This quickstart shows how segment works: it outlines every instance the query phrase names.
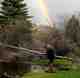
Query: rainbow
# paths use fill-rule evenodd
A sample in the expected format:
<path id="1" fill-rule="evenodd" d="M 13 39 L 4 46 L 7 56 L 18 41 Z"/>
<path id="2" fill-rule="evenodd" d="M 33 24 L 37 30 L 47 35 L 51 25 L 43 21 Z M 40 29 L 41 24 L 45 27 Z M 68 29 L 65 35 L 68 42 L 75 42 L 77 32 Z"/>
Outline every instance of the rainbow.
<path id="1" fill-rule="evenodd" d="M 53 27 L 53 24 L 49 15 L 47 6 L 44 0 L 37 0 L 40 8 L 44 16 L 47 20 L 48 24 L 52 27 Z"/>

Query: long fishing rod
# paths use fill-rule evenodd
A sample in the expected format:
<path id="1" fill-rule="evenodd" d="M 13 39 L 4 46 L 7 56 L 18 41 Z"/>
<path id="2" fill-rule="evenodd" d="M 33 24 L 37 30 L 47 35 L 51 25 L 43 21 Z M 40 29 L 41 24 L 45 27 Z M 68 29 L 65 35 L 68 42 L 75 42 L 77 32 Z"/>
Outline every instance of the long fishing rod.
<path id="1" fill-rule="evenodd" d="M 17 47 L 12 45 L 5 44 L 0 42 L 0 46 L 7 47 L 15 49 L 27 51 L 25 52 L 20 52 L 18 53 L 23 53 L 32 55 L 36 55 L 41 56 L 42 55 L 46 55 L 46 53 L 43 53 L 38 51 L 32 50 L 25 48 L 21 47 Z M 72 60 L 72 58 L 60 56 L 54 56 L 59 59 L 65 58 L 64 59 Z"/>
<path id="2" fill-rule="evenodd" d="M 0 46 L 7 47 L 15 49 L 27 51 L 23 53 L 33 54 L 31 53 L 38 54 L 44 54 L 46 53 L 42 53 L 38 51 L 32 50 L 25 48 L 21 47 L 17 47 L 12 45 L 5 44 L 0 42 Z"/>

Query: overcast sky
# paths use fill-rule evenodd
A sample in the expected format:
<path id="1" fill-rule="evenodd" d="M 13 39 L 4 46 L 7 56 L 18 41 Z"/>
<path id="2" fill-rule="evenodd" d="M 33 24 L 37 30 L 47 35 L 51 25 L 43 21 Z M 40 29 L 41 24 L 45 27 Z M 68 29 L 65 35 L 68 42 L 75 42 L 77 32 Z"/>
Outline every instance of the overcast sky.
<path id="1" fill-rule="evenodd" d="M 47 5 L 49 13 L 49 16 L 54 19 L 54 18 L 58 19 L 58 18 L 58 14 L 60 17 L 59 18 L 61 18 L 61 16 L 60 15 L 71 13 L 75 12 L 79 12 L 80 10 L 80 0 L 44 0 L 46 5 Z M 37 0 L 25 0 L 26 4 L 28 1 L 28 5 L 30 9 L 30 13 L 34 16 L 33 21 L 39 23 L 46 23 L 45 17 L 43 15 L 41 11 L 37 2 Z M 56 17 L 55 18 L 55 16 L 56 16 Z"/>

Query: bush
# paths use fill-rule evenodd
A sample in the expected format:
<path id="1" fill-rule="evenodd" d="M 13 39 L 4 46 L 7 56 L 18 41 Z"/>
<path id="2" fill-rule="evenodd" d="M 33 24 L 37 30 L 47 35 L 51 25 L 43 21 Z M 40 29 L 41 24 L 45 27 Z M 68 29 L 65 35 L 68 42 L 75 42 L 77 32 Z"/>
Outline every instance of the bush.
<path id="1" fill-rule="evenodd" d="M 72 65 L 72 61 L 65 59 L 56 59 L 54 62 L 54 63 L 56 66 L 58 68 L 62 70 L 67 70 L 71 69 Z"/>

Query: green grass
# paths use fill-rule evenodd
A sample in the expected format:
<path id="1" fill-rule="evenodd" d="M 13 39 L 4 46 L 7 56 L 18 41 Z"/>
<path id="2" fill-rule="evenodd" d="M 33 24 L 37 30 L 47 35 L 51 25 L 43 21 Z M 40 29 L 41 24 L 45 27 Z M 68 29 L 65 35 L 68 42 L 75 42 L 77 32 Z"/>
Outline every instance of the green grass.
<path id="1" fill-rule="evenodd" d="M 64 72 L 60 71 L 56 73 L 46 73 L 42 72 L 32 73 L 25 74 L 23 78 L 80 78 L 80 71 L 76 72 L 78 71 L 62 71 Z"/>
<path id="2" fill-rule="evenodd" d="M 53 63 L 54 64 L 66 64 L 64 65 L 68 64 L 72 64 L 72 61 L 71 61 L 64 59 L 55 59 Z M 48 64 L 49 60 L 33 60 L 32 63 L 35 64 Z"/>

